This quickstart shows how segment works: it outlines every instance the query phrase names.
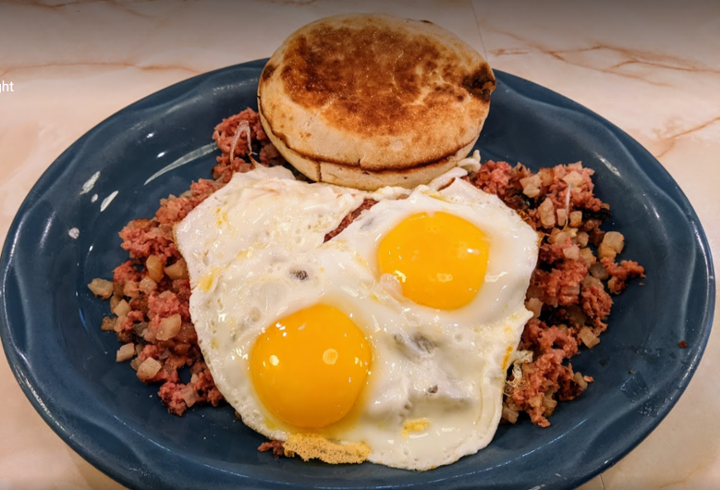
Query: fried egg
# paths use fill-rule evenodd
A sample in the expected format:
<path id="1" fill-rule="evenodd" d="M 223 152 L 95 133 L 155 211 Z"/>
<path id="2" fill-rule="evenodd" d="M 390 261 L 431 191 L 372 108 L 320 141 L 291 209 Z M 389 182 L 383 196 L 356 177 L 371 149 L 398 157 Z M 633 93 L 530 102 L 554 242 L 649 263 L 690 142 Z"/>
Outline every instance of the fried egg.
<path id="1" fill-rule="evenodd" d="M 427 185 L 415 189 L 385 188 L 371 193 L 330 185 L 297 181 L 285 168 L 260 168 L 234 176 L 230 182 L 198 206 L 175 228 L 176 242 L 188 265 L 192 289 L 190 310 L 203 354 L 218 388 L 248 426 L 270 438 L 284 441 L 299 453 L 320 441 L 321 453 L 334 446 L 363 459 L 393 467 L 422 470 L 448 464 L 490 443 L 500 419 L 506 370 L 530 312 L 524 308 L 524 297 L 538 256 L 536 233 L 502 202 L 459 178 L 467 173 L 458 167 Z M 367 197 L 379 201 L 328 242 L 324 237 Z"/>

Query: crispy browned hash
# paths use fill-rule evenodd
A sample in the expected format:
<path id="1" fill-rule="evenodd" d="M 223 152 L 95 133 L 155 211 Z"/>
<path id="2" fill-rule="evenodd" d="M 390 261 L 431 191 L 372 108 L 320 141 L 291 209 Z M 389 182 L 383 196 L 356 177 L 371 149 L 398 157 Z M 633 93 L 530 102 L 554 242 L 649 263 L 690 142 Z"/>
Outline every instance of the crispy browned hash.
<path id="1" fill-rule="evenodd" d="M 504 162 L 487 161 L 468 181 L 483 190 L 498 196 L 536 230 L 541 241 L 539 259 L 527 294 L 526 307 L 535 314 L 525 327 L 519 349 L 521 355 L 509 370 L 502 418 L 514 424 L 521 412 L 527 412 L 534 423 L 545 427 L 558 401 L 571 400 L 584 391 L 593 379 L 574 371 L 569 361 L 583 347 L 592 348 L 599 343 L 613 304 L 612 295 L 622 292 L 630 278 L 643 276 L 644 270 L 637 262 L 617 259 L 624 246 L 624 236 L 617 232 L 600 230 L 600 225 L 610 217 L 610 206 L 595 197 L 591 178 L 594 172 L 578 163 L 544 168 L 535 174 L 521 164 L 513 167 Z M 118 362 L 128 361 L 142 382 L 160 385 L 158 394 L 170 413 L 181 415 L 194 404 L 209 403 L 216 406 L 223 400 L 203 359 L 189 312 L 190 287 L 186 265 L 173 241 L 173 227 L 202 201 L 229 181 L 233 173 L 250 171 L 255 164 L 274 165 L 285 163 L 267 138 L 255 111 L 248 109 L 217 124 L 213 137 L 221 153 L 212 171 L 213 180 L 197 180 L 186 193 L 162 199 L 153 219 L 134 219 L 121 230 L 122 248 L 128 252 L 129 259 L 115 268 L 112 281 L 96 278 L 89 286 L 93 293 L 109 301 L 112 314 L 103 319 L 101 329 L 114 332 L 122 345 L 115 356 Z M 325 237 L 329 240 L 347 226 L 364 210 L 376 203 L 366 199 L 360 208 L 347 215 L 338 228 Z M 187 368 L 191 376 L 188 383 L 181 382 L 178 371 Z"/>

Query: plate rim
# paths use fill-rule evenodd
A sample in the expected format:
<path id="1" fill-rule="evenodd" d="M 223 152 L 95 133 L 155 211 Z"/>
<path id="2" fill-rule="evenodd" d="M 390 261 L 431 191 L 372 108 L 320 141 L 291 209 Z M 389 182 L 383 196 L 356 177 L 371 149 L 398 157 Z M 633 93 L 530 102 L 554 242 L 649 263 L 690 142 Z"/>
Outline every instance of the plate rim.
<path id="1" fill-rule="evenodd" d="M 8 307 L 6 286 L 13 262 L 13 249 L 26 211 L 38 199 L 57 173 L 62 173 L 73 161 L 72 155 L 96 132 L 125 114 L 142 109 L 144 105 L 164 95 L 181 91 L 180 100 L 218 74 L 234 70 L 261 70 L 268 58 L 221 68 L 183 80 L 146 96 L 112 114 L 91 128 L 69 146 L 50 164 L 30 190 L 20 206 L 7 232 L 0 259 L 0 337 L 11 370 L 26 397 L 43 419 L 58 436 L 78 454 L 108 476 L 121 484 L 136 488 L 143 482 L 136 478 L 130 478 L 90 449 L 87 443 L 90 438 L 87 434 L 76 435 L 66 432 L 42 400 L 42 395 L 48 396 L 33 383 L 33 369 L 22 362 L 15 347 Z M 511 86 L 515 83 L 527 84 L 534 90 L 538 89 L 553 100 L 543 102 L 577 112 L 598 122 L 614 136 L 634 157 L 639 154 L 649 159 L 662 178 L 672 183 L 677 194 L 670 199 L 683 210 L 694 231 L 693 244 L 701 249 L 698 258 L 702 260 L 707 279 L 706 297 L 698 334 L 703 342 L 690 346 L 693 355 L 685 370 L 686 375 L 677 387 L 676 395 L 666 406 L 662 407 L 647 428 L 644 435 L 628 444 L 625 450 L 609 458 L 595 470 L 573 483 L 581 484 L 615 464 L 639 444 L 654 430 L 673 408 L 684 392 L 695 373 L 707 345 L 714 317 L 716 283 L 711 248 L 699 218 L 684 192 L 660 162 L 634 139 L 619 128 L 598 114 L 562 95 L 533 82 L 499 70 L 493 70 L 498 78 L 509 85 L 514 92 L 519 93 Z M 279 487 L 285 486 L 279 482 L 255 482 L 252 487 L 261 488 L 263 483 Z M 650 178 L 644 167 L 641 172 Z M 532 98 L 525 93 L 521 93 L 525 98 Z M 473 474 L 465 473 L 460 478 Z"/>

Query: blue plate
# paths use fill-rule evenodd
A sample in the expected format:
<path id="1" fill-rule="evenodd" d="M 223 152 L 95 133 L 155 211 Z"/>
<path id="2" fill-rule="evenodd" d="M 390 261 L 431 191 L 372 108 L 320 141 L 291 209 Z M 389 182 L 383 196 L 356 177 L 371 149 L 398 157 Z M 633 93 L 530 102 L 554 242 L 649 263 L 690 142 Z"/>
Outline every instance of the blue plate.
<path id="1" fill-rule="evenodd" d="M 710 332 L 715 295 L 710 250 L 698 218 L 681 190 L 659 163 L 635 141 L 613 125 L 570 100 L 525 80 L 500 72 L 490 114 L 478 144 L 484 158 L 521 162 L 532 168 L 579 161 L 596 171 L 597 195 L 612 205 L 613 219 L 609 227 L 625 234 L 627 246 L 622 256 L 638 260 L 648 271 L 642 287 L 636 280 L 617 300 L 601 343 L 572 360 L 576 369 L 597 379 L 578 400 L 558 406 L 549 429 L 538 428 L 525 419 L 516 426 L 501 426 L 491 444 L 477 454 L 429 472 L 409 472 L 372 464 L 333 466 L 296 459 L 276 459 L 255 449 L 264 439 L 235 419 L 232 408 L 193 408 L 182 419 L 168 414 L 156 396 L 157 386 L 143 386 L 128 365 L 115 363 L 116 339 L 98 328 L 109 306 L 91 295 L 86 286 L 94 277 L 109 277 L 113 268 L 125 259 L 117 233 L 129 219 L 151 216 L 163 196 L 182 193 L 196 178 L 209 178 L 216 153 L 209 144 L 214 124 L 248 106 L 254 107 L 257 81 L 265 59 L 201 75 L 162 90 L 113 115 L 83 136 L 54 162 L 29 193 L 10 228 L 0 262 L 2 339 L 7 357 L 21 387 L 39 413 L 67 444 L 105 473 L 129 487 L 179 490 L 212 486 L 215 490 L 245 488 L 446 488 L 523 489 L 543 486 L 570 490 L 615 463 L 643 439 L 671 409 L 687 385 L 701 357 Z M 687 349 L 677 347 L 680 340 L 687 341 Z"/>

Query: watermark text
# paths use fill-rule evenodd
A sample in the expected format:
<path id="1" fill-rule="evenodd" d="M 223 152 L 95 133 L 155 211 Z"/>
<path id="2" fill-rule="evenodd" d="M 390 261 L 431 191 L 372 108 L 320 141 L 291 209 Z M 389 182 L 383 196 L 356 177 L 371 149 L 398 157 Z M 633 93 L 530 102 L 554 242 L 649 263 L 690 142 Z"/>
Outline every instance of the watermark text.
<path id="1" fill-rule="evenodd" d="M 13 82 L 9 81 L 1 80 L 0 83 L 0 93 L 10 92 L 14 92 Z"/>

